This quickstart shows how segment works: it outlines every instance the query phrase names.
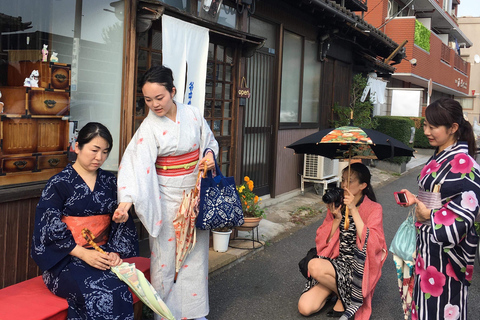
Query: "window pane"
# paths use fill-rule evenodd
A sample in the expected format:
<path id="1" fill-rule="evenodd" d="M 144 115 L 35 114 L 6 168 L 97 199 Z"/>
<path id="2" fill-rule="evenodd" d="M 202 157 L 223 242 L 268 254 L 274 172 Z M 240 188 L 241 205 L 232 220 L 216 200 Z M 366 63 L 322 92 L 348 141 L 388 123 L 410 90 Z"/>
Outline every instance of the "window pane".
<path id="1" fill-rule="evenodd" d="M 225 92 L 224 99 L 227 100 L 231 99 L 231 85 L 229 84 L 225 84 Z"/>
<path id="2" fill-rule="evenodd" d="M 222 135 L 225 136 L 230 136 L 231 122 L 230 120 L 223 120 L 223 131 Z"/>
<path id="3" fill-rule="evenodd" d="M 158 53 L 152 53 L 152 57 L 151 66 L 161 66 L 162 64 L 162 55 Z"/>
<path id="4" fill-rule="evenodd" d="M 144 47 L 144 48 L 148 47 L 148 32 L 144 32 L 142 33 L 137 35 L 138 42 L 140 47 Z"/>
<path id="5" fill-rule="evenodd" d="M 159 2 L 162 2 L 171 6 L 173 6 L 183 11 L 190 13 L 190 0 L 162 0 Z"/>
<path id="6" fill-rule="evenodd" d="M 284 34 L 284 40 L 282 66 L 281 100 L 280 122 L 298 122 L 299 118 L 298 109 L 299 111 L 300 87 L 301 66 L 302 48 L 302 38 L 298 35 L 285 31 Z"/>
<path id="7" fill-rule="evenodd" d="M 232 81 L 232 67 L 230 65 L 226 65 L 225 70 L 226 68 L 225 81 Z"/>
<path id="8" fill-rule="evenodd" d="M 152 42 L 152 49 L 157 50 L 161 50 L 162 48 L 162 35 L 160 31 L 154 30 L 153 29 Z"/>
<path id="9" fill-rule="evenodd" d="M 231 116 L 231 103 L 229 102 L 225 102 L 224 107 L 224 113 L 223 117 L 226 118 L 230 118 Z"/>
<path id="10" fill-rule="evenodd" d="M 214 117 L 217 118 L 221 118 L 222 116 L 222 111 L 221 109 L 222 103 L 221 101 L 217 101 L 215 102 L 215 106 Z"/>
<path id="11" fill-rule="evenodd" d="M 139 50 L 138 55 L 138 69 L 144 71 L 148 70 L 147 69 L 148 64 L 147 57 L 147 52 L 143 50 Z"/>
<path id="12" fill-rule="evenodd" d="M 217 45 L 217 49 L 216 58 L 217 61 L 223 61 L 224 59 L 224 47 L 220 45 Z"/>
<path id="13" fill-rule="evenodd" d="M 305 41 L 304 65 L 302 105 L 302 113 L 301 122 L 318 122 L 320 81 L 321 67 L 321 63 L 316 59 L 317 45 L 316 41 Z"/>
<path id="14" fill-rule="evenodd" d="M 213 82 L 209 81 L 207 81 L 206 84 L 206 98 L 211 98 L 213 97 L 212 93 L 213 87 Z"/>
<path id="15" fill-rule="evenodd" d="M 217 68 L 216 72 L 217 76 L 217 81 L 223 81 L 223 65 L 221 64 L 217 64 Z"/>
<path id="16" fill-rule="evenodd" d="M 221 83 L 216 83 L 215 92 L 215 98 L 218 99 L 222 99 L 222 94 L 223 84 Z"/>
<path id="17" fill-rule="evenodd" d="M 276 26 L 270 23 L 268 23 L 250 16 L 250 22 L 249 31 L 253 34 L 262 36 L 266 38 L 265 45 L 264 43 L 264 48 L 270 48 L 274 50 L 276 47 L 276 37 L 277 39 L 276 30 Z"/>

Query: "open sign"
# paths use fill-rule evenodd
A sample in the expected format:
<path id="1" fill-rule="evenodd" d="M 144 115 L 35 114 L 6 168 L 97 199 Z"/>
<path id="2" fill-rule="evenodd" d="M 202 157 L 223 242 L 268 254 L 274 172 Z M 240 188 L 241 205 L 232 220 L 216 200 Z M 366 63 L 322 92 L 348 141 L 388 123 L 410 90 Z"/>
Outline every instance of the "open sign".
<path id="1" fill-rule="evenodd" d="M 249 98 L 251 93 L 250 91 L 250 87 L 249 89 L 246 84 L 246 80 L 245 77 L 242 77 L 241 84 L 239 88 L 237 90 L 237 96 L 240 98 Z"/>

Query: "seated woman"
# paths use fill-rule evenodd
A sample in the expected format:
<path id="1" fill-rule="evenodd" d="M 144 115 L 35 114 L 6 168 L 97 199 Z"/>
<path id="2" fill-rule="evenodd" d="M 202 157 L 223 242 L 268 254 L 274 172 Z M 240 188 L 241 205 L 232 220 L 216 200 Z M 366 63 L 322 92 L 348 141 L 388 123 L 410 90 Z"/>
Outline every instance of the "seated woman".
<path id="1" fill-rule="evenodd" d="M 43 272 L 43 280 L 50 291 L 56 295 L 68 300 L 68 319 L 133 319 L 133 298 L 126 285 L 109 269 L 122 263 L 122 258 L 137 256 L 139 251 L 136 230 L 131 217 L 112 217 L 117 205 L 117 189 L 115 176 L 111 173 L 100 169 L 112 148 L 112 136 L 106 127 L 99 123 L 90 122 L 79 131 L 75 149 L 77 159 L 73 165 L 68 164 L 65 169 L 51 178 L 45 186 L 36 210 L 32 249 L 32 257 Z M 100 253 L 89 246 L 81 234 L 82 228 L 88 228 L 95 237 L 95 241 L 106 253 Z"/>
<path id="2" fill-rule="evenodd" d="M 330 317 L 339 317 L 343 320 L 355 316 L 355 320 L 369 319 L 371 314 L 371 301 L 375 287 L 381 275 L 381 269 L 387 255 L 387 251 L 383 228 L 383 218 L 381 205 L 375 202 L 376 198 L 370 183 L 371 175 L 367 167 L 360 163 L 353 163 L 350 167 L 351 173 L 348 177 L 348 168 L 344 169 L 342 173 L 343 205 L 335 206 L 334 202 L 327 204 L 328 210 L 325 220 L 317 230 L 316 241 L 317 256 L 308 262 L 308 281 L 298 303 L 298 310 L 303 316 L 308 316 L 321 310 L 331 294 L 336 295 L 338 299 L 332 310 L 326 314 Z M 349 209 L 348 222 L 345 217 L 345 206 Z M 346 183 L 350 180 L 348 188 Z"/>

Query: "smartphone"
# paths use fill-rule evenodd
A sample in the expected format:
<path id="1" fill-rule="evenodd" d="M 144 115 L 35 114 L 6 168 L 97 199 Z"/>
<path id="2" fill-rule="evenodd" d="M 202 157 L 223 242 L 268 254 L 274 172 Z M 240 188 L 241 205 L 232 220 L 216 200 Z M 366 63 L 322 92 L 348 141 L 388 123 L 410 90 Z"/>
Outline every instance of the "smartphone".
<path id="1" fill-rule="evenodd" d="M 408 200 L 405 192 L 394 192 L 395 199 L 398 204 L 400 205 L 404 204 L 408 204 Z"/>

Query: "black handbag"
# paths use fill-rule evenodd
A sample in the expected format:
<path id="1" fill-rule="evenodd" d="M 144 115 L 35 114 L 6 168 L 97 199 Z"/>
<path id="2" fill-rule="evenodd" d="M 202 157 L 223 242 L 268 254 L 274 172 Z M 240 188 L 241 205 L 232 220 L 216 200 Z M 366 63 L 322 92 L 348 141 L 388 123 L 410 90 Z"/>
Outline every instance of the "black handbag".
<path id="1" fill-rule="evenodd" d="M 308 272 L 308 264 L 310 260 L 314 258 L 318 258 L 317 251 L 316 247 L 312 247 L 307 253 L 305 257 L 301 259 L 299 263 L 298 263 L 300 271 L 305 278 L 308 279 L 309 279 Z"/>

